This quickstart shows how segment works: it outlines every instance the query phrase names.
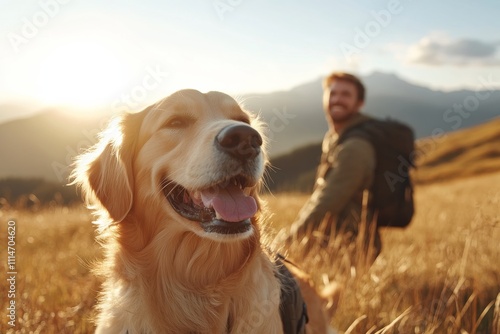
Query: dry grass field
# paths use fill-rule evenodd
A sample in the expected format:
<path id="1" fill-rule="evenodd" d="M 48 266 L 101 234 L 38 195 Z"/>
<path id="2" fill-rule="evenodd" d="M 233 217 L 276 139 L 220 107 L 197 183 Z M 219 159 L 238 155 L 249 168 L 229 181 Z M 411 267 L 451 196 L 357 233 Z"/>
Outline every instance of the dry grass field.
<path id="1" fill-rule="evenodd" d="M 351 267 L 340 249 L 317 250 L 304 258 L 297 246 L 287 251 L 289 255 L 298 265 L 309 271 L 320 288 L 325 282 L 335 281 L 343 286 L 339 304 L 331 320 L 333 326 L 346 333 L 499 333 L 500 300 L 495 304 L 500 288 L 500 213 L 500 172 L 443 183 L 421 186 L 416 189 L 417 215 L 409 228 L 402 230 L 388 229 L 382 231 L 384 249 L 371 268 L 361 266 Z M 0 286 L 0 333 L 92 333 L 93 327 L 89 320 L 99 285 L 88 269 L 101 257 L 99 246 L 94 240 L 94 232 L 90 214 L 82 207 L 67 208 L 55 207 L 34 212 L 10 210 L 0 212 L 0 269 L 3 282 Z M 268 221 L 275 232 L 292 221 L 306 198 L 303 194 L 280 194 L 275 196 L 265 195 L 271 215 Z M 16 326 L 12 329 L 7 323 L 9 285 L 5 284 L 7 269 L 7 226 L 10 218 L 16 221 L 16 274 L 15 287 L 17 310 Z"/>
<path id="2" fill-rule="evenodd" d="M 383 251 L 371 268 L 351 268 L 342 249 L 318 250 L 304 260 L 299 249 L 291 249 L 290 256 L 313 275 L 319 286 L 325 281 L 337 281 L 344 287 L 338 307 L 331 321 L 335 327 L 347 333 L 495 333 L 500 333 L 500 322 L 493 327 L 494 314 L 500 317 L 500 268 L 498 264 L 500 253 L 500 173 L 496 173 L 444 183 L 417 187 L 416 192 L 417 214 L 408 229 L 382 229 Z M 268 199 L 269 206 L 276 214 L 272 220 L 275 227 L 294 218 L 306 196 L 289 194 Z"/>

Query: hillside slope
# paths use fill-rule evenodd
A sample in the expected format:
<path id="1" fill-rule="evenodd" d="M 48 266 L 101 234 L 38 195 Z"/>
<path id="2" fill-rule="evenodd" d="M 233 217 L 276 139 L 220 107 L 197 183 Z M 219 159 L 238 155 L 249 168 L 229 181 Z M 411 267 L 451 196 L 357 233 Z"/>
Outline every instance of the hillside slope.
<path id="1" fill-rule="evenodd" d="M 417 147 L 422 153 L 417 160 L 418 169 L 415 174 L 415 181 L 421 183 L 426 183 L 440 181 L 486 173 L 500 170 L 500 118 L 495 119 L 482 125 L 455 132 L 452 132 L 440 138 L 428 138 L 418 141 Z"/>
<path id="2" fill-rule="evenodd" d="M 457 178 L 487 173 L 496 171 L 500 171 L 500 118 L 496 118 L 490 121 L 477 126 L 449 133 L 439 137 L 430 137 L 418 140 L 416 144 L 417 156 L 416 162 L 417 168 L 414 174 L 415 183 L 427 183 L 452 180 Z M 272 191 L 291 190 L 310 191 L 313 185 L 315 172 L 321 153 L 321 143 L 316 143 L 293 151 L 270 160 L 273 171 L 268 174 L 273 180 L 268 180 L 267 184 Z"/>

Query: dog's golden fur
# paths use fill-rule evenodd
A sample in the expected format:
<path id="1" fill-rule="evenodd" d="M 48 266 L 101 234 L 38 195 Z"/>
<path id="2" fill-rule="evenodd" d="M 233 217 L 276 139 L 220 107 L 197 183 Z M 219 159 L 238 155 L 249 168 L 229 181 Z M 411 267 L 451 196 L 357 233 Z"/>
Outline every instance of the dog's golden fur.
<path id="1" fill-rule="evenodd" d="M 280 285 L 273 262 L 261 243 L 260 209 L 251 220 L 251 228 L 248 232 L 232 235 L 210 233 L 202 229 L 199 223 L 185 218 L 175 211 L 166 199 L 165 190 L 173 183 L 193 192 L 225 180 L 243 173 L 247 181 L 245 194 L 255 198 L 259 207 L 258 191 L 266 160 L 264 149 L 243 164 L 214 147 L 214 138 L 225 127 L 244 123 L 260 132 L 260 122 L 243 110 L 231 97 L 219 92 L 202 93 L 192 90 L 182 90 L 136 114 L 126 114 L 116 120 L 102 133 L 99 143 L 78 158 L 73 174 L 74 182 L 81 187 L 88 204 L 94 209 L 100 240 L 105 250 L 105 259 L 97 271 L 105 278 L 97 309 L 97 333 L 283 333 L 279 310 Z M 320 306 L 317 301 L 310 312 L 310 324 L 320 332 L 326 332 L 326 319 L 313 314 Z"/>

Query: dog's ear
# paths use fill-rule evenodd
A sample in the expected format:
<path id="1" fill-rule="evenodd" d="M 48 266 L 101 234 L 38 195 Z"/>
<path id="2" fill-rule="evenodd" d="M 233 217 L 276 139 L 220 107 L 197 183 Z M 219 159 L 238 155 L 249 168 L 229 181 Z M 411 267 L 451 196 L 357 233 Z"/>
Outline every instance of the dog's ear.
<path id="1" fill-rule="evenodd" d="M 127 114 L 112 121 L 106 130 L 101 133 L 99 142 L 86 153 L 77 158 L 76 167 L 72 173 L 73 183 L 80 186 L 87 202 L 96 210 L 96 204 L 100 204 L 108 212 L 111 219 L 116 222 L 121 222 L 132 208 L 134 179 L 133 174 L 133 161 L 136 143 L 144 112 L 135 114 Z"/>

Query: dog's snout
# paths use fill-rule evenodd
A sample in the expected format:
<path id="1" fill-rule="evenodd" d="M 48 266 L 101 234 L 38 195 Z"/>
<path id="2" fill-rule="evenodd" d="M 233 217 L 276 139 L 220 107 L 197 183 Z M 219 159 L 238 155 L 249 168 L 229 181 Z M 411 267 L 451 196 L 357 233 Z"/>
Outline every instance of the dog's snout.
<path id="1" fill-rule="evenodd" d="M 260 153 L 261 146 L 263 142 L 259 133 L 251 127 L 247 125 L 230 125 L 221 130 L 216 137 L 216 143 L 218 144 L 219 148 L 236 158 L 242 160 L 246 160 L 254 158 Z"/>

